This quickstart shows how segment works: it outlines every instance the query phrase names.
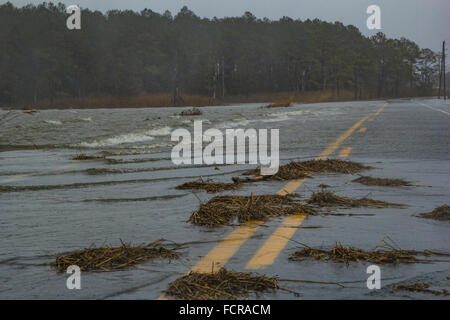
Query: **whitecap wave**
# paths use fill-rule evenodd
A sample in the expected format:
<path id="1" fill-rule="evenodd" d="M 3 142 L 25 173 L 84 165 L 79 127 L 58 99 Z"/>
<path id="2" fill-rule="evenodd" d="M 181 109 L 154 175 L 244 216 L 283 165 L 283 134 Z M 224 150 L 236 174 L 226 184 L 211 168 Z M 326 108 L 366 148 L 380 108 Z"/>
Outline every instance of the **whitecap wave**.
<path id="1" fill-rule="evenodd" d="M 256 122 L 258 121 L 265 122 L 282 122 L 290 119 L 289 114 L 278 114 L 273 117 L 265 118 L 257 120 L 253 120 Z"/>
<path id="2" fill-rule="evenodd" d="M 62 125 L 62 122 L 58 120 L 44 120 L 45 123 L 53 125 Z"/>
<path id="3" fill-rule="evenodd" d="M 82 142 L 77 145 L 81 147 L 93 148 L 113 146 L 123 144 L 137 143 L 151 141 L 155 139 L 155 136 L 163 136 L 168 135 L 172 132 L 170 127 L 163 127 L 161 128 L 153 129 L 142 132 L 136 133 L 132 133 L 124 134 L 108 138 L 96 140 L 91 142 Z"/>
<path id="4" fill-rule="evenodd" d="M 148 130 L 146 134 L 156 136 L 163 136 L 170 135 L 172 131 L 172 128 L 167 126 L 165 127 L 154 129 Z"/>
<path id="5" fill-rule="evenodd" d="M 276 122 L 282 122 L 290 119 L 289 115 L 287 114 L 273 114 L 273 117 L 267 117 L 255 119 L 235 119 L 234 121 L 230 122 L 226 122 L 219 125 L 219 128 L 226 129 L 228 128 L 245 127 L 252 123 L 257 123 L 261 122 L 265 123 Z"/>
<path id="6" fill-rule="evenodd" d="M 243 127 L 247 125 L 253 121 L 255 121 L 256 120 L 238 119 L 234 119 L 233 121 L 227 122 L 221 124 L 220 123 L 218 127 L 222 129 L 232 128 L 239 127 Z"/>

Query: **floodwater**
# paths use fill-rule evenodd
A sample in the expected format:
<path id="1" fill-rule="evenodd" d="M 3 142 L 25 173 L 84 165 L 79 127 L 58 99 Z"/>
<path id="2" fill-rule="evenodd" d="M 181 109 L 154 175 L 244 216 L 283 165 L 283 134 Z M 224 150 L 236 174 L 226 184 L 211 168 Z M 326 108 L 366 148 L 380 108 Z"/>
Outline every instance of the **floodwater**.
<path id="1" fill-rule="evenodd" d="M 289 108 L 266 109 L 260 104 L 251 104 L 202 108 L 203 116 L 177 116 L 184 108 L 45 110 L 30 114 L 19 111 L 0 111 L 0 299 L 156 299 L 169 283 L 186 272 L 236 227 L 230 226 L 212 230 L 190 225 L 186 221 L 202 200 L 206 201 L 213 196 L 202 192 L 193 193 L 174 189 L 179 184 L 203 177 L 225 182 L 253 165 L 191 165 L 177 166 L 171 161 L 170 153 L 176 142 L 171 141 L 171 132 L 179 127 L 193 131 L 193 120 L 203 120 L 203 129 L 280 129 L 280 161 L 312 159 L 361 118 L 378 110 L 384 101 L 367 101 L 295 105 Z M 413 216 L 449 202 L 450 160 L 450 106 L 435 100 L 398 100 L 392 102 L 380 115 L 363 124 L 367 131 L 353 133 L 341 146 L 354 148 L 348 158 L 377 168 L 371 174 L 378 177 L 404 178 L 415 182 L 417 187 L 395 188 L 368 187 L 352 183 L 354 176 L 322 175 L 308 181 L 297 191 L 305 198 L 322 183 L 336 186 L 335 193 L 355 197 L 369 196 L 376 199 L 409 204 L 406 209 L 354 209 L 345 212 L 372 213 L 376 216 L 358 217 L 311 216 L 303 224 L 324 226 L 320 229 L 299 229 L 274 264 L 259 272 L 291 279 L 348 282 L 348 288 L 290 283 L 285 286 L 302 294 L 304 299 L 439 298 L 434 296 L 407 293 L 391 294 L 389 288 L 394 284 L 422 280 L 439 284 L 440 288 L 450 289 L 450 263 L 445 262 L 426 265 L 391 266 L 382 269 L 385 288 L 375 292 L 367 290 L 366 264 L 357 264 L 350 267 L 313 261 L 289 263 L 287 257 L 301 242 L 313 246 L 332 246 L 337 242 L 369 250 L 385 239 L 390 239 L 403 249 L 450 251 L 449 223 L 420 219 Z M 189 245 L 179 261 L 151 261 L 133 268 L 115 272 L 82 274 L 82 289 L 73 291 L 66 288 L 67 274 L 58 274 L 47 264 L 54 260 L 53 255 L 93 246 L 120 245 L 120 241 L 136 244 L 151 242 L 161 238 Z M 275 219 L 266 223 L 230 260 L 226 267 L 242 272 L 252 256 L 282 221 Z M 246 186 L 235 194 L 273 194 L 283 187 L 283 182 L 264 182 Z M 106 158 L 90 161 L 76 161 L 70 159 L 81 153 Z M 283 292 L 259 297 L 273 299 L 299 299 L 291 294 Z"/>

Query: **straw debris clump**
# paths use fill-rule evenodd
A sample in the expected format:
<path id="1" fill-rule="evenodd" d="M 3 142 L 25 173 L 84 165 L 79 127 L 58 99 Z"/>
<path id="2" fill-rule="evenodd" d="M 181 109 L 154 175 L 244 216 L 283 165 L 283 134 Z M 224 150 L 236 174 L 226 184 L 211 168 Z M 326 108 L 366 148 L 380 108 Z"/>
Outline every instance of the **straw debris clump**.
<path id="1" fill-rule="evenodd" d="M 299 162 L 293 161 L 285 165 L 280 166 L 278 171 L 275 175 L 265 178 L 268 180 L 287 180 L 296 179 L 311 178 L 311 173 L 333 173 L 354 174 L 366 170 L 371 169 L 371 167 L 365 166 L 359 163 L 350 161 L 346 161 L 338 159 L 318 159 Z M 260 169 L 253 169 L 243 173 L 243 175 L 253 175 L 257 176 L 260 175 Z"/>
<path id="2" fill-rule="evenodd" d="M 450 206 L 448 205 L 443 205 L 433 210 L 432 212 L 420 214 L 419 217 L 424 218 L 433 219 L 443 221 L 450 221 Z"/>
<path id="3" fill-rule="evenodd" d="M 377 178 L 376 178 L 368 176 L 360 176 L 359 178 L 352 181 L 358 183 L 369 186 L 388 186 L 392 187 L 407 186 L 412 186 L 411 182 L 400 179 Z"/>
<path id="4" fill-rule="evenodd" d="M 309 206 L 302 204 L 292 196 L 270 195 L 255 195 L 251 194 L 250 196 L 234 196 L 230 195 L 213 197 L 209 202 L 200 205 L 200 208 L 192 214 L 189 220 L 192 224 L 212 227 L 226 225 L 237 219 L 240 223 L 253 220 L 265 220 L 270 217 L 297 214 L 315 215 L 318 212 Z"/>
<path id="5" fill-rule="evenodd" d="M 122 246 L 116 248 L 112 247 L 88 248 L 83 250 L 70 253 L 66 255 L 57 255 L 55 262 L 50 264 L 59 272 L 65 272 L 69 266 L 74 265 L 79 266 L 82 271 L 113 271 L 127 268 L 127 267 L 142 263 L 148 260 L 159 258 L 173 260 L 179 258 L 179 253 L 176 251 L 182 247 L 180 245 L 172 244 L 164 245 L 164 240 L 157 240 L 157 241 L 139 246 L 133 246 L 122 242 Z"/>
<path id="6" fill-rule="evenodd" d="M 182 111 L 180 114 L 180 116 L 198 116 L 203 114 L 203 112 L 198 108 L 194 107 L 194 108 Z"/>
<path id="7" fill-rule="evenodd" d="M 277 278 L 258 275 L 251 273 L 236 272 L 227 270 L 223 268 L 215 273 L 202 273 L 192 272 L 180 278 L 169 284 L 168 288 L 165 292 L 166 295 L 179 299 L 188 300 L 235 300 L 241 298 L 248 297 L 253 294 L 263 293 L 273 291 L 281 288 L 278 284 Z"/>
<path id="8" fill-rule="evenodd" d="M 418 263 L 431 263 L 434 261 L 415 258 L 416 255 L 428 256 L 433 255 L 446 256 L 450 256 L 449 254 L 426 251 L 401 250 L 387 245 L 381 246 L 369 251 L 351 247 L 347 248 L 337 243 L 331 250 L 313 248 L 303 245 L 303 248 L 293 253 L 289 258 L 292 261 L 300 261 L 311 258 L 325 262 L 333 261 L 339 263 L 344 263 L 347 265 L 351 262 L 368 262 L 378 264 Z"/>
<path id="9" fill-rule="evenodd" d="M 450 296 L 450 293 L 446 290 L 445 289 L 441 290 L 436 290 L 430 289 L 431 284 L 427 283 L 417 283 L 419 284 L 407 285 L 398 285 L 394 287 L 391 291 L 391 293 L 393 293 L 401 291 L 406 291 L 420 293 L 425 293 L 432 294 L 438 296 Z"/>
<path id="10" fill-rule="evenodd" d="M 96 160 L 102 160 L 106 158 L 103 156 L 92 156 L 81 153 L 71 158 L 71 160 L 81 161 Z"/>
<path id="11" fill-rule="evenodd" d="M 354 174 L 366 170 L 371 169 L 371 166 L 366 166 L 360 163 L 356 162 L 349 161 L 337 159 L 316 159 L 318 160 L 313 160 L 302 162 L 301 163 L 309 172 L 318 173 L 333 173 Z"/>
<path id="12" fill-rule="evenodd" d="M 404 207 L 404 205 L 402 204 L 393 203 L 376 200 L 370 199 L 369 198 L 353 199 L 339 196 L 331 192 L 321 191 L 323 192 L 319 192 L 313 193 L 311 197 L 307 201 L 308 204 L 313 204 L 322 207 L 345 207 L 349 208 L 356 207 L 370 207 L 374 208 L 397 207 Z"/>
<path id="13" fill-rule="evenodd" d="M 208 192 L 209 193 L 217 193 L 229 190 L 236 190 L 238 189 L 243 185 L 239 183 L 225 183 L 215 182 L 211 180 L 204 181 L 200 179 L 195 181 L 185 183 L 176 187 L 176 189 L 181 190 L 204 190 Z"/>

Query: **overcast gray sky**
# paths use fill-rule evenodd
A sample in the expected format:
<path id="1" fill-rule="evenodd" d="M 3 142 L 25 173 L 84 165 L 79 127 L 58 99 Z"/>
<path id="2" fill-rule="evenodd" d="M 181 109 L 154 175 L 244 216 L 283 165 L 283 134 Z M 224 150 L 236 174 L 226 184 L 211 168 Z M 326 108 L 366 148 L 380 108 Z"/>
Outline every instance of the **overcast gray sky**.
<path id="1" fill-rule="evenodd" d="M 76 4 L 82 7 L 94 10 L 106 11 L 112 9 L 129 9 L 137 11 L 147 8 L 161 13 L 169 9 L 174 15 L 185 5 L 201 17 L 208 17 L 241 16 L 245 11 L 249 11 L 259 18 L 266 17 L 272 19 L 278 19 L 284 16 L 288 16 L 294 19 L 312 19 L 317 18 L 327 21 L 339 21 L 345 24 L 352 24 L 359 28 L 364 35 L 371 35 L 375 32 L 367 29 L 366 24 L 367 17 L 366 10 L 369 5 L 374 4 L 381 6 L 382 31 L 390 37 L 399 38 L 403 36 L 416 42 L 422 47 L 426 47 L 440 52 L 443 39 L 450 43 L 450 0 L 61 0 L 48 2 L 61 2 L 67 5 Z M 29 3 L 37 4 L 44 1 L 22 0 L 10 0 L 15 6 L 22 6 Z M 8 1 L 0 0 L 0 4 Z"/>

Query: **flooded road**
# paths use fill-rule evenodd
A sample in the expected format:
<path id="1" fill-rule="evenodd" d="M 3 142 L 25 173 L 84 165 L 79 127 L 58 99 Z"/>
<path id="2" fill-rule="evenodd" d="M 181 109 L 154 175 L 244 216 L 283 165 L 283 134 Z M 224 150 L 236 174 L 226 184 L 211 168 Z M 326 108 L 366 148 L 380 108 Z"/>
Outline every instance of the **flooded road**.
<path id="1" fill-rule="evenodd" d="M 342 142 L 330 156 L 357 161 L 376 168 L 368 173 L 376 177 L 401 178 L 414 182 L 416 186 L 395 188 L 370 187 L 352 183 L 355 175 L 319 175 L 305 181 L 296 191 L 305 199 L 323 183 L 334 186 L 332 192 L 354 198 L 368 196 L 380 200 L 408 204 L 405 208 L 339 210 L 346 213 L 375 214 L 357 217 L 313 216 L 306 218 L 301 227 L 322 226 L 318 229 L 298 228 L 273 263 L 262 268 L 250 267 L 248 263 L 279 226 L 283 219 L 271 219 L 258 228 L 227 262 L 225 267 L 238 271 L 253 271 L 287 278 L 345 283 L 345 288 L 329 285 L 288 283 L 286 287 L 301 294 L 302 299 L 345 299 L 440 298 L 416 293 L 391 293 L 392 285 L 418 281 L 435 283 L 441 289 L 450 289 L 450 263 L 382 266 L 382 290 L 371 291 L 366 288 L 366 264 L 344 265 L 314 261 L 290 262 L 287 257 L 302 243 L 315 247 L 339 244 L 370 250 L 387 238 L 403 249 L 450 252 L 449 223 L 414 217 L 449 202 L 450 161 L 450 105 L 437 100 L 393 100 L 377 115 L 384 101 L 347 102 L 294 105 L 289 108 L 261 108 L 262 104 L 252 104 L 202 108 L 203 115 L 182 117 L 177 114 L 188 108 L 65 110 L 45 110 L 31 115 L 18 111 L 0 111 L 0 240 L 0 299 L 157 299 L 169 283 L 185 273 L 233 231 L 235 226 L 221 227 L 213 230 L 191 225 L 187 221 L 193 211 L 213 196 L 207 193 L 176 190 L 175 186 L 201 177 L 229 183 L 232 177 L 254 166 L 250 165 L 196 166 L 175 166 L 170 159 L 170 152 L 175 143 L 170 141 L 170 133 L 177 128 L 192 130 L 193 120 L 203 120 L 204 128 L 280 129 L 280 162 L 313 159 L 356 123 L 368 115 L 367 119 Z M 66 284 L 67 275 L 57 273 L 47 265 L 55 259 L 53 255 L 94 246 L 110 245 L 119 246 L 122 241 L 135 244 L 147 243 L 162 238 L 189 245 L 179 261 L 151 261 L 123 271 L 103 273 L 82 273 L 82 290 L 67 290 Z M 276 194 L 286 183 L 267 181 L 246 185 L 243 189 L 223 194 Z M 291 293 L 279 292 L 258 297 L 262 299 L 299 299 Z M 70 160 L 80 153 L 105 158 L 89 161 Z"/>

